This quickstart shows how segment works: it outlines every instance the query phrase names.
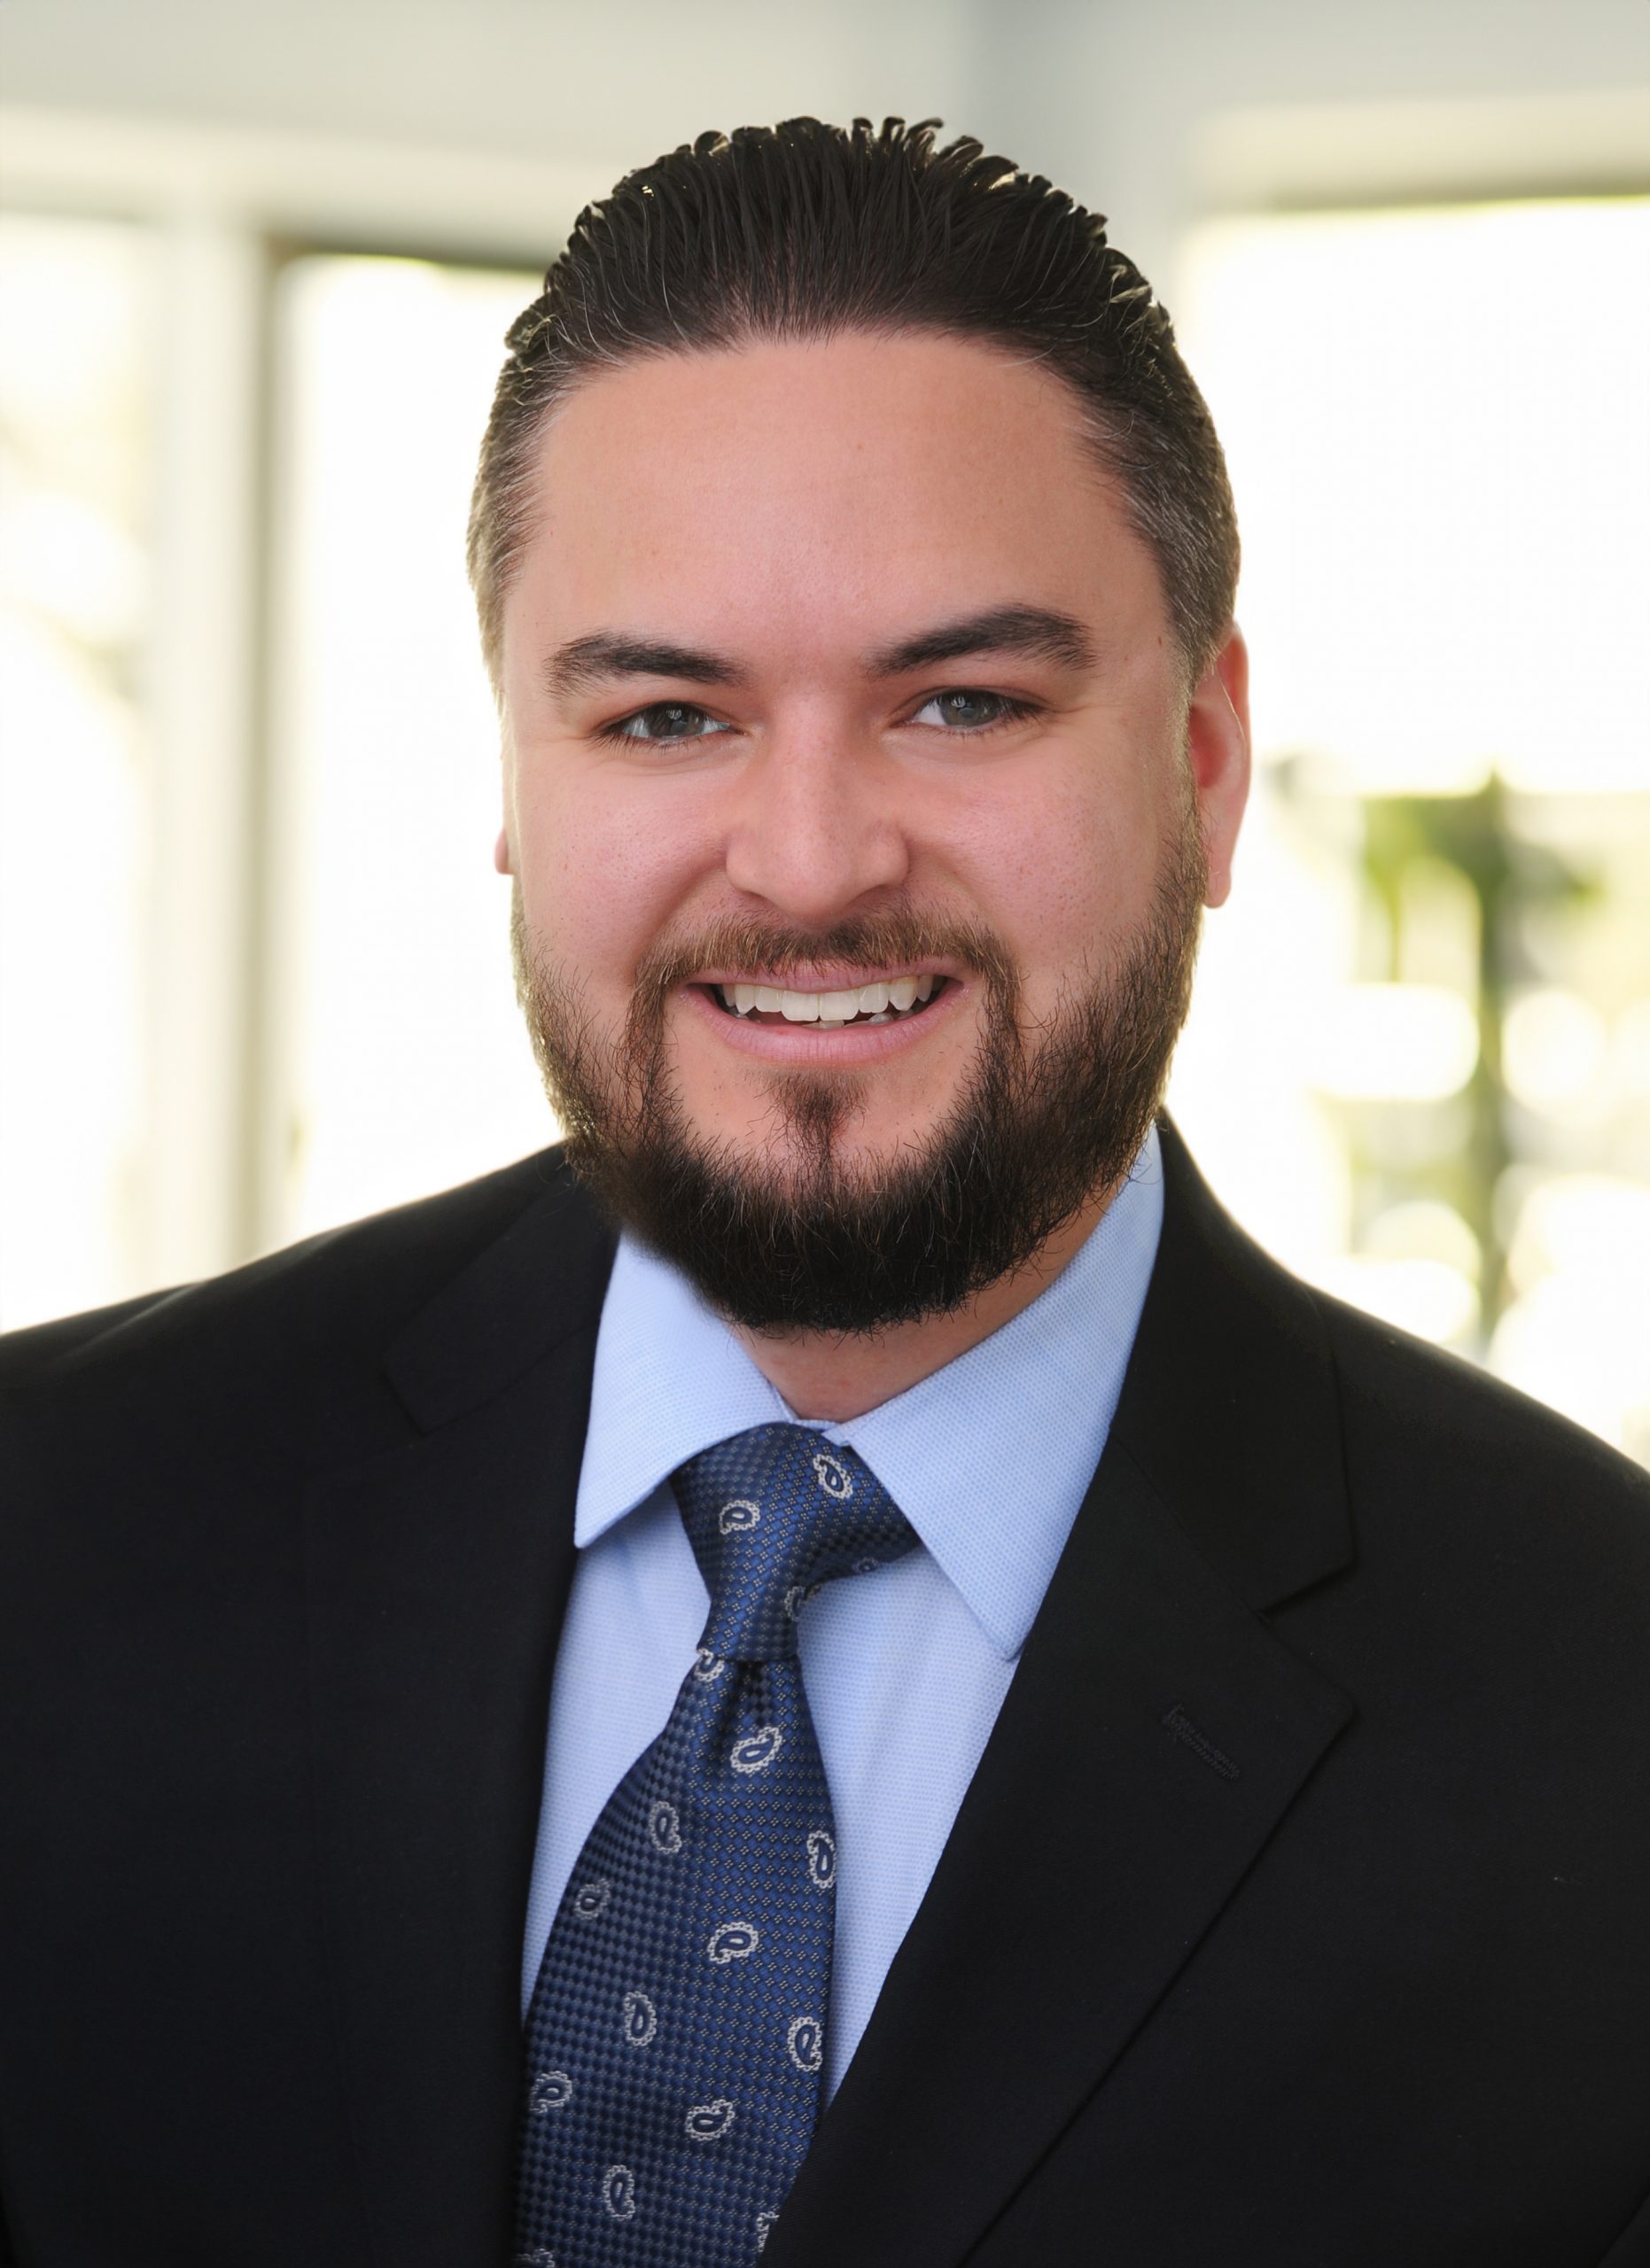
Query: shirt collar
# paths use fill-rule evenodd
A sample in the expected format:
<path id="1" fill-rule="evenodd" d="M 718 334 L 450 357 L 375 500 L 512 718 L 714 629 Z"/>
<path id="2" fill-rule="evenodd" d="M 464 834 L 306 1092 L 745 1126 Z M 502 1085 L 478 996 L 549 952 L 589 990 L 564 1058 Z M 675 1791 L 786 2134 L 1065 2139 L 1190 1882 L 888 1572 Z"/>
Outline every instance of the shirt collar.
<path id="1" fill-rule="evenodd" d="M 704 1303 L 685 1278 L 627 1233 L 621 1237 L 603 1305 L 594 1364 L 590 1414 L 575 1509 L 575 1544 L 583 1549 L 642 1502 L 683 1462 L 720 1441 L 754 1425 L 795 1418 L 720 1317 Z"/>
<path id="2" fill-rule="evenodd" d="M 1157 1248 L 1163 1210 L 1162 1161 L 1155 1127 L 1113 1202 L 1073 1259 L 1039 1296 L 990 1338 L 861 1418 L 819 1429 L 833 1441 L 851 1443 L 876 1473 L 996 1649 L 1008 1659 L 1020 1652 L 1103 1448 L 1123 1381 Z M 796 1418 L 728 1328 L 676 1270 L 627 1236 L 621 1238 L 603 1309 L 595 1362 L 590 1418 L 577 1499 L 574 1542 L 582 1549 L 647 1499 L 679 1464 L 720 1440 L 752 1426 Z"/>

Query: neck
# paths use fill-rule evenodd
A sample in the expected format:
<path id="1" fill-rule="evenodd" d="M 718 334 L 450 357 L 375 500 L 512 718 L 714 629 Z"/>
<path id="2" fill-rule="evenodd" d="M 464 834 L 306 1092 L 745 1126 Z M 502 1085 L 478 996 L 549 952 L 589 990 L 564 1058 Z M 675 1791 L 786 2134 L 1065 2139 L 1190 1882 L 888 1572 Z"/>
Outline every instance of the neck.
<path id="1" fill-rule="evenodd" d="M 1098 1193 L 1018 1270 L 991 1284 L 965 1306 L 945 1314 L 868 1333 L 764 1332 L 736 1327 L 736 1334 L 758 1367 L 799 1418 L 840 1423 L 863 1415 L 939 1370 L 1004 1326 L 1039 1295 L 1074 1256 L 1102 1216 L 1116 1192 L 1115 1183 Z"/>

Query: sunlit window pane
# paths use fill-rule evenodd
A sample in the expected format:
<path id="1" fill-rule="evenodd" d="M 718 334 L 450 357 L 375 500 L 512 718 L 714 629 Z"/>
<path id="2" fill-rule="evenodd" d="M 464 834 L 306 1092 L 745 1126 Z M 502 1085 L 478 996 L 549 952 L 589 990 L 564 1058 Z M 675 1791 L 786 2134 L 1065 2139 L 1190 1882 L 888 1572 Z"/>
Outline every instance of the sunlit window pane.
<path id="1" fill-rule="evenodd" d="M 1650 202 L 1638 198 L 1223 222 L 1198 234 L 1189 265 L 1187 340 L 1228 451 L 1246 545 L 1243 616 L 1259 656 L 1258 725 L 1268 746 L 1330 754 L 1353 770 L 1364 791 L 1439 793 L 1477 786 L 1493 765 L 1514 788 L 1568 792 L 1645 788 L 1645 724 L 1631 658 L 1640 649 L 1649 597 L 1650 420 L 1643 414 L 1650 361 Z"/>
<path id="2" fill-rule="evenodd" d="M 513 999 L 507 947 L 508 888 L 491 866 L 500 816 L 496 721 L 479 659 L 463 559 L 469 486 L 508 323 L 537 291 L 535 278 L 394 260 L 325 256 L 294 263 L 277 291 L 283 389 L 276 748 L 279 785 L 292 822 L 284 860 L 284 940 L 274 988 L 286 1029 L 281 1079 L 291 1104 L 286 1178 L 275 1234 L 297 1234 L 485 1171 L 554 1137 Z"/>
<path id="3" fill-rule="evenodd" d="M 1409 1328 L 1475 1355 L 1650 1462 L 1650 1328 L 1645 1305 L 1650 1146 L 1644 1035 L 1650 1030 L 1650 742 L 1636 661 L 1650 612 L 1650 201 L 1627 199 L 1244 219 L 1205 229 L 1192 243 L 1179 324 L 1227 448 L 1246 544 L 1240 613 L 1253 649 L 1259 777 L 1233 906 L 1214 920 L 1172 1099 L 1221 1191 L 1271 1247 L 1318 1281 Z"/>
<path id="4" fill-rule="evenodd" d="M 155 284 L 151 245 L 139 229 L 32 215 L 0 214 L 0 1323 L 7 1327 L 120 1297 L 146 1281 L 141 1207 L 149 753 L 140 694 L 150 582 L 151 347 Z"/>

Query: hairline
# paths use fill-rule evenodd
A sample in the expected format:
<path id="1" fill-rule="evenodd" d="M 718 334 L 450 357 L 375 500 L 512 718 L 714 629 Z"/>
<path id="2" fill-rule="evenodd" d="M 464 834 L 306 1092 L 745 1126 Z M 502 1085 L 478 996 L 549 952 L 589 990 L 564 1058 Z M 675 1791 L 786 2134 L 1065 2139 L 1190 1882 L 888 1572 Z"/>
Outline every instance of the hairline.
<path id="1" fill-rule="evenodd" d="M 1075 436 L 1097 470 L 1115 489 L 1131 530 L 1140 540 L 1150 560 L 1183 690 L 1187 695 L 1212 655 L 1190 650 L 1169 585 L 1159 539 L 1147 523 L 1134 484 L 1120 462 L 1121 434 L 1101 403 L 1086 394 L 1077 378 L 1060 367 L 1055 353 L 988 325 L 885 315 L 777 324 L 748 320 L 729 325 L 725 334 L 634 341 L 618 351 L 588 359 L 547 388 L 544 400 L 515 437 L 508 462 L 508 476 L 493 499 L 492 521 L 510 530 L 511 540 L 502 548 L 490 542 L 472 567 L 486 666 L 496 703 L 502 704 L 502 654 L 503 607 L 527 546 L 521 535 L 522 502 L 549 434 L 564 409 L 590 386 L 637 363 L 680 356 L 703 359 L 744 353 L 764 345 L 824 345 L 842 337 L 891 340 L 904 338 L 939 338 L 981 349 L 1012 365 L 1039 369 L 1056 384 L 1077 408 Z"/>

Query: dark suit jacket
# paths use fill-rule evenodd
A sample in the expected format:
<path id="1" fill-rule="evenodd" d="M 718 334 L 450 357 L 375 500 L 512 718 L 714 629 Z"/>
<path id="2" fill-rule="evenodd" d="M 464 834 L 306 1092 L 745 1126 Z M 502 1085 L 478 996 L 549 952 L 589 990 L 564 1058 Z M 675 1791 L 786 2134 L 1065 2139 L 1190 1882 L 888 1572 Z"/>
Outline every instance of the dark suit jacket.
<path id="1" fill-rule="evenodd" d="M 1537 1406 L 1301 1286 L 1249 1244 L 1213 1204 L 1171 1130 L 1164 1239 L 1111 1439 L 939 1868 L 761 2268 L 988 2268 L 1090 2261 L 1113 2268 L 1622 2268 L 1650 2258 L 1650 1494 L 1640 1472 Z M 553 1153 L 198 1287 L 12 1340 L 0 1565 L 0 2178 L 16 2258 L 29 2268 L 492 2268 L 505 2260 L 518 2051 L 518 1979 L 552 1663 L 572 1562 L 572 1513 L 610 1239 Z"/>

